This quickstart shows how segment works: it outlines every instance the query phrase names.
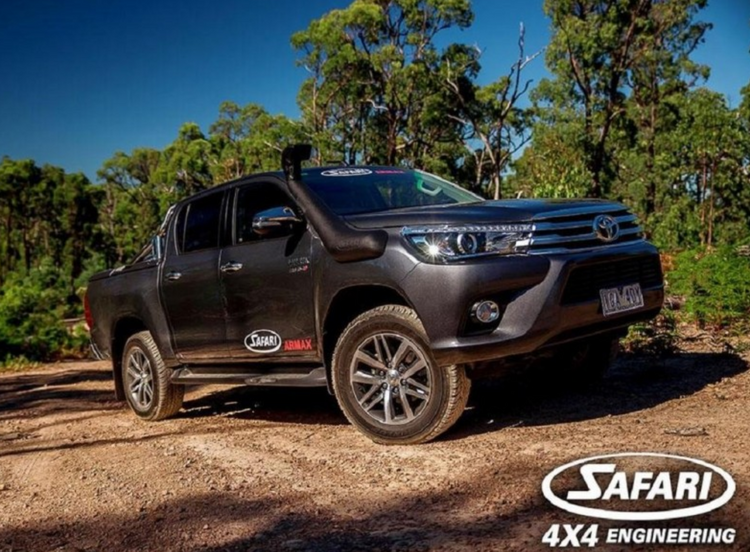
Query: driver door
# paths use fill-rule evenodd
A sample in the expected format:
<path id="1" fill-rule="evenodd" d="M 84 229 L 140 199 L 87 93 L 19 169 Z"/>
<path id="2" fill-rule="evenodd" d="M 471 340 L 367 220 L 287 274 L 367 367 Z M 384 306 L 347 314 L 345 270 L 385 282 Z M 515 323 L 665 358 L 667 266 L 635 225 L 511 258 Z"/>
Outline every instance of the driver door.
<path id="1" fill-rule="evenodd" d="M 260 212 L 276 207 L 290 207 L 298 212 L 295 205 L 281 185 L 271 181 L 257 181 L 236 187 L 232 193 L 230 215 L 232 233 L 230 244 L 222 249 L 219 263 L 221 280 L 223 285 L 226 320 L 227 347 L 233 359 L 249 362 L 270 361 L 293 358 L 302 361 L 318 358 L 313 297 L 312 237 L 304 225 L 294 228 L 286 227 L 261 235 L 253 230 L 253 218 Z"/>

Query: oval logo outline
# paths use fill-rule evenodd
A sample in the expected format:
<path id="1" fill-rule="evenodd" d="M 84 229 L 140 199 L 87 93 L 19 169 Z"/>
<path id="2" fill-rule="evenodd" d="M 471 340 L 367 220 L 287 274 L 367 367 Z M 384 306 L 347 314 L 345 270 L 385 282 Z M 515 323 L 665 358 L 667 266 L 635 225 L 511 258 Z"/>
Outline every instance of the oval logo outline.
<path id="1" fill-rule="evenodd" d="M 608 243 L 615 241 L 620 236 L 620 228 L 619 224 L 611 215 L 601 214 L 594 218 L 592 226 L 595 234 L 598 239 L 603 242 Z"/>
<path id="2" fill-rule="evenodd" d="M 542 483 L 542 491 L 545 498 L 553 505 L 567 512 L 588 517 L 620 521 L 657 521 L 684 518 L 704 514 L 722 507 L 730 501 L 736 490 L 736 483 L 730 474 L 720 467 L 702 460 L 683 456 L 664 453 L 636 452 L 626 452 L 594 456 L 570 462 L 556 468 L 547 474 Z M 726 490 L 718 497 L 706 503 L 694 506 L 669 510 L 653 511 L 621 511 L 587 507 L 571 503 L 555 495 L 551 488 L 551 484 L 555 477 L 570 468 L 596 461 L 623 457 L 647 457 L 666 458 L 691 463 L 711 470 L 722 477 L 727 486 Z"/>
<path id="3" fill-rule="evenodd" d="M 363 176 L 372 174 L 372 171 L 370 169 L 360 168 L 347 168 L 343 167 L 345 168 L 331 169 L 320 172 L 322 176 L 330 177 Z"/>
<path id="4" fill-rule="evenodd" d="M 250 351 L 256 353 L 272 353 L 277 352 L 281 348 L 282 342 L 280 335 L 274 331 L 266 329 L 260 329 L 252 332 L 245 337 L 244 342 L 245 347 Z M 275 337 L 276 344 L 272 347 L 260 346 L 260 347 L 253 345 L 253 337 L 257 335 L 266 335 Z"/>

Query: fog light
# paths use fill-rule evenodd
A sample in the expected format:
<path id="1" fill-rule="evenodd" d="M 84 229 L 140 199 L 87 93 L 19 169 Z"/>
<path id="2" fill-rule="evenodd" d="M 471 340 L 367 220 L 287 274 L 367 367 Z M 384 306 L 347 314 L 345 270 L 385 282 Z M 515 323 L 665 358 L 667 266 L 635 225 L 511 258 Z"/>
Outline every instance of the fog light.
<path id="1" fill-rule="evenodd" d="M 471 312 L 472 319 L 477 322 L 488 324 L 494 322 L 498 319 L 500 312 L 499 306 L 494 301 L 488 300 L 476 302 L 472 307 Z"/>

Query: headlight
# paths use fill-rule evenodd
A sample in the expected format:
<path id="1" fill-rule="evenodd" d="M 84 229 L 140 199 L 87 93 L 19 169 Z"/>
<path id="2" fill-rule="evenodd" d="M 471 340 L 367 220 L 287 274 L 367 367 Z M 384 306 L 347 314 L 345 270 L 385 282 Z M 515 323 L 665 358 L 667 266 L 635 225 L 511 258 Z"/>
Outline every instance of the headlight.
<path id="1" fill-rule="evenodd" d="M 404 237 L 426 261 L 434 263 L 443 263 L 484 256 L 495 255 L 522 254 L 527 251 L 533 229 L 532 224 L 509 224 L 507 225 L 447 226 L 431 227 L 406 227 L 401 231 Z"/>

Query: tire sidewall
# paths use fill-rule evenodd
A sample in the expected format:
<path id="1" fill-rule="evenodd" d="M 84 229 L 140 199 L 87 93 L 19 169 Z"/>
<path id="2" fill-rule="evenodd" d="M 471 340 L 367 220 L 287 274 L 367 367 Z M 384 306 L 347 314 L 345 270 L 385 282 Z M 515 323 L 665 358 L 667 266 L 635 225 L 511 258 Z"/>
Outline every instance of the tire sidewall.
<path id="1" fill-rule="evenodd" d="M 413 440 L 424 434 L 429 433 L 442 416 L 442 411 L 448 387 L 447 375 L 436 363 L 426 340 L 415 324 L 400 316 L 390 313 L 377 313 L 370 316 L 366 313 L 351 324 L 341 336 L 337 345 L 332 370 L 334 392 L 345 414 L 360 427 L 364 427 L 371 436 L 384 441 L 393 441 L 405 439 Z M 432 386 L 428 403 L 415 420 L 403 424 L 389 425 L 374 419 L 361 409 L 355 398 L 351 383 L 350 367 L 355 352 L 362 343 L 371 337 L 381 333 L 400 334 L 409 339 L 418 347 L 426 359 L 432 378 Z"/>

